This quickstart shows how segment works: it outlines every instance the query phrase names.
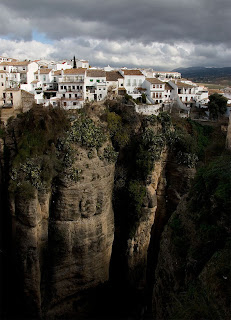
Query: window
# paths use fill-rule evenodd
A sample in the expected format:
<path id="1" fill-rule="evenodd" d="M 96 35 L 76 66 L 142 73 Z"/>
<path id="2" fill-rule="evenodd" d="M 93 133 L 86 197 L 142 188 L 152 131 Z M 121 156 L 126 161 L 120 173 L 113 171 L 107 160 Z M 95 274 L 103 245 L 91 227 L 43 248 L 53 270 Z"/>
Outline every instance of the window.
<path id="1" fill-rule="evenodd" d="M 11 92 L 10 95 L 11 99 L 13 96 L 13 94 Z"/>
<path id="2" fill-rule="evenodd" d="M 93 82 L 93 79 L 90 79 L 90 82 Z"/>
<path id="3" fill-rule="evenodd" d="M 6 70 L 6 67 L 4 67 L 4 70 Z"/>
<path id="4" fill-rule="evenodd" d="M 80 86 L 80 90 L 82 90 L 82 86 Z"/>
<path id="5" fill-rule="evenodd" d="M 73 91 L 75 88 L 75 86 L 72 86 Z"/>
<path id="6" fill-rule="evenodd" d="M 79 86 L 77 86 L 77 90 L 79 90 Z"/>
<path id="7" fill-rule="evenodd" d="M 6 93 L 3 93 L 3 97 L 5 100 L 6 94 Z"/>
<path id="8" fill-rule="evenodd" d="M 160 88 L 162 88 L 162 85 L 160 85 Z"/>
<path id="9" fill-rule="evenodd" d="M 101 88 L 98 89 L 101 90 Z"/>
<path id="10" fill-rule="evenodd" d="M 13 105 L 13 100 L 11 100 L 11 104 Z"/>
<path id="11" fill-rule="evenodd" d="M 76 102 L 73 102 L 73 105 L 76 106 Z"/>
<path id="12" fill-rule="evenodd" d="M 64 87 L 65 91 L 67 88 L 65 85 Z"/>
<path id="13" fill-rule="evenodd" d="M 43 81 L 46 81 L 46 76 L 43 76 Z"/>
<path id="14" fill-rule="evenodd" d="M 2 86 L 4 86 L 4 83 L 1 83 Z"/>
<path id="15" fill-rule="evenodd" d="M 100 81 L 100 80 L 96 80 L 98 84 Z"/>
<path id="16" fill-rule="evenodd" d="M 64 102 L 64 106 L 68 105 L 66 104 L 68 103 Z"/>
<path id="17" fill-rule="evenodd" d="M 71 94 L 69 94 L 69 98 L 71 98 Z"/>
<path id="18" fill-rule="evenodd" d="M 65 97 L 65 94 L 63 94 L 63 97 Z"/>
<path id="19" fill-rule="evenodd" d="M 56 82 L 56 77 L 54 77 L 54 82 Z"/>
<path id="20" fill-rule="evenodd" d="M 60 86 L 60 89 L 63 90 L 63 86 Z"/>
<path id="21" fill-rule="evenodd" d="M 75 94 L 76 99 L 77 98 L 77 94 Z"/>
<path id="22" fill-rule="evenodd" d="M 1 78 L 3 78 L 3 75 L 1 75 Z"/>

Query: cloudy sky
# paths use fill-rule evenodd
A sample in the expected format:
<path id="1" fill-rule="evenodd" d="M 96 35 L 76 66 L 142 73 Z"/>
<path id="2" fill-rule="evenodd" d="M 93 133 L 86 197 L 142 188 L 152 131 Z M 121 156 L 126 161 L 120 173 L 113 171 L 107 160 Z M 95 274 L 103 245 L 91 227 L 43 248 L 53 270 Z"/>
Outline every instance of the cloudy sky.
<path id="1" fill-rule="evenodd" d="M 158 70 L 171 70 L 178 67 L 200 66 L 215 67 L 231 66 L 231 0 L 226 0 L 1 0 L 0 5 L 1 18 L 0 23 L 0 54 L 21 59 L 38 59 L 42 58 L 54 60 L 63 59 L 71 59 L 75 53 L 76 58 L 89 60 L 91 65 L 98 66 L 112 65 L 120 67 L 124 66 L 135 67 L 151 67 Z"/>

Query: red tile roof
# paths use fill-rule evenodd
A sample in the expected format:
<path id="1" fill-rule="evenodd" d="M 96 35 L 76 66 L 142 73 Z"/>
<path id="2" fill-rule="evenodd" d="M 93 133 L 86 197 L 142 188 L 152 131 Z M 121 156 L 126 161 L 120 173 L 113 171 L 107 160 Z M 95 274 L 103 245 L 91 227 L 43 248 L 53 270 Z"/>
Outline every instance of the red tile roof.
<path id="1" fill-rule="evenodd" d="M 157 78 L 146 78 L 146 80 L 152 84 L 165 84 L 165 83 L 161 81 Z"/>
<path id="2" fill-rule="evenodd" d="M 10 62 L 4 62 L 0 63 L 0 65 L 16 66 L 26 66 L 30 63 L 32 62 L 30 61 L 12 61 Z"/>
<path id="3" fill-rule="evenodd" d="M 49 74 L 52 69 L 44 68 L 40 68 L 40 74 Z M 38 70 L 34 73 L 37 74 L 39 73 Z"/>
<path id="4" fill-rule="evenodd" d="M 109 71 L 107 72 L 106 73 L 106 80 L 109 81 L 116 81 L 120 78 L 123 79 L 123 76 L 119 73 L 121 72 L 115 71 Z"/>
<path id="5" fill-rule="evenodd" d="M 75 75 L 84 74 L 86 73 L 84 72 L 88 69 L 84 68 L 71 68 L 73 69 L 68 69 L 64 70 L 64 75 L 72 75 L 70 74 L 74 75 L 77 74 Z"/>
<path id="6" fill-rule="evenodd" d="M 97 69 L 88 69 L 87 72 L 87 76 L 90 77 L 106 77 L 106 71 Z"/>
<path id="7" fill-rule="evenodd" d="M 144 76 L 142 72 L 140 70 L 136 69 L 129 70 L 127 69 L 122 69 L 122 70 L 125 76 L 126 75 L 135 75 Z"/>

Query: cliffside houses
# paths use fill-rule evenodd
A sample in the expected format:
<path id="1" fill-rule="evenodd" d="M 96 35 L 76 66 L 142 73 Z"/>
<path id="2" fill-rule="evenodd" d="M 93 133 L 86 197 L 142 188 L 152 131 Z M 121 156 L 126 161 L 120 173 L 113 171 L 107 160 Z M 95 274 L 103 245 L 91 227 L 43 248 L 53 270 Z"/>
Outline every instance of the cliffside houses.
<path id="1" fill-rule="evenodd" d="M 0 105 L 1 109 L 13 107 L 14 109 L 16 99 L 8 99 L 8 94 L 6 90 L 11 89 L 16 91 L 20 91 L 28 92 L 35 102 L 38 104 L 61 106 L 66 109 L 81 109 L 85 101 L 102 101 L 106 98 L 113 99 L 119 96 L 127 94 L 137 101 L 141 101 L 142 94 L 145 94 L 148 105 L 155 105 L 155 110 L 165 105 L 171 105 L 176 102 L 181 109 L 188 110 L 192 104 L 200 106 L 208 102 L 208 91 L 204 88 L 181 78 L 181 74 L 177 72 L 165 72 L 155 71 L 151 69 L 114 69 L 108 66 L 103 69 L 93 68 L 89 68 L 89 61 L 76 59 L 76 68 L 73 68 L 73 60 L 68 60 L 57 62 L 48 62 L 39 60 L 33 61 L 16 61 L 10 58 L 7 60 L 0 57 L 0 90 Z M 21 98 L 26 95 L 21 93 Z"/>

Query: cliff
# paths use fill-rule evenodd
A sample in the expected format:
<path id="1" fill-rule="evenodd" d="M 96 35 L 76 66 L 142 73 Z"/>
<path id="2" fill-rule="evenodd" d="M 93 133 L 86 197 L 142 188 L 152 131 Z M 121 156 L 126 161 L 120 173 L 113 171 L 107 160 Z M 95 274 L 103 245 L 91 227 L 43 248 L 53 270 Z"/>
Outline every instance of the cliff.
<path id="1" fill-rule="evenodd" d="M 4 147 L 1 151 L 1 189 L 4 193 L 1 198 L 3 230 L 4 246 L 8 257 L 4 268 L 6 275 L 4 288 L 8 287 L 6 319 L 18 315 L 26 319 L 108 319 L 112 316 L 133 318 L 142 317 L 148 306 L 149 318 L 162 319 L 201 319 L 198 315 L 201 311 L 206 320 L 211 314 L 209 307 L 219 319 L 228 319 L 228 287 L 220 281 L 227 280 L 228 235 L 230 231 L 228 218 L 229 198 L 229 180 L 225 174 L 230 166 L 225 153 L 213 165 L 214 158 L 223 153 L 225 138 L 208 127 L 204 127 L 192 121 L 171 117 L 165 112 L 156 117 L 137 115 L 132 107 L 117 101 L 105 102 L 106 106 L 90 105 L 80 112 L 69 112 L 59 109 L 37 107 L 9 122 L 3 135 Z M 203 302 L 200 306 L 198 300 Z"/>
<path id="2" fill-rule="evenodd" d="M 153 296 L 153 307 L 155 319 L 229 319 L 231 315 L 230 300 L 230 216 L 230 193 L 231 189 L 230 176 L 230 155 L 223 155 L 214 159 L 198 171 L 189 193 L 182 198 L 176 210 L 165 227 L 161 239 L 157 265 L 155 272 L 155 280 Z"/>
<path id="3" fill-rule="evenodd" d="M 36 149 L 37 157 L 26 158 L 25 162 L 21 161 L 23 154 L 22 141 L 25 137 L 25 133 L 20 133 L 20 123 L 12 124 L 11 128 L 15 128 L 13 136 L 9 127 L 6 143 L 12 156 L 10 173 L 10 213 L 12 217 L 12 250 L 14 258 L 14 278 L 16 282 L 17 297 L 18 313 L 31 317 L 60 318 L 69 317 L 77 312 L 76 303 L 88 290 L 108 280 L 109 276 L 109 266 L 114 235 L 114 218 L 111 199 L 112 195 L 114 176 L 114 163 L 106 151 L 112 150 L 104 132 L 91 120 L 84 115 L 81 120 L 81 124 L 88 126 L 88 141 L 83 142 L 86 137 L 81 133 L 81 143 L 77 142 L 78 135 L 82 128 L 78 122 L 78 114 L 70 127 L 67 136 L 63 131 L 56 142 L 55 153 L 57 157 L 54 161 L 54 144 L 51 151 L 46 147 L 48 157 L 48 171 L 44 164 L 44 154 L 38 155 L 38 149 Z M 59 159 L 61 165 L 52 176 L 51 172 Z M 36 110 L 44 118 L 52 111 Z M 94 136 L 89 137 L 90 131 L 94 130 Z M 18 150 L 15 157 L 15 145 Z M 17 158 L 19 154 L 21 158 L 19 162 Z M 44 183 L 45 175 L 48 182 Z M 86 145 L 91 143 L 91 149 Z M 44 134 L 48 135 L 47 129 Z M 36 130 L 40 129 L 40 124 Z M 67 148 L 69 153 L 67 158 Z M 74 135 L 77 128 L 78 132 Z"/>

